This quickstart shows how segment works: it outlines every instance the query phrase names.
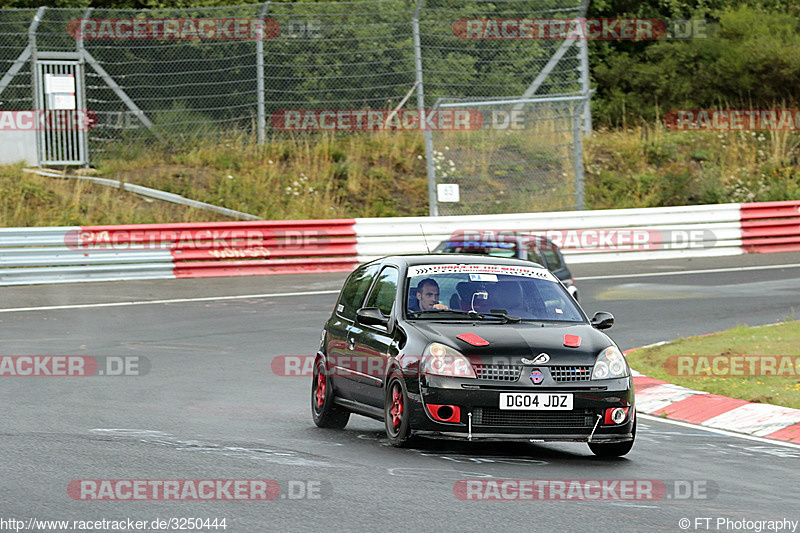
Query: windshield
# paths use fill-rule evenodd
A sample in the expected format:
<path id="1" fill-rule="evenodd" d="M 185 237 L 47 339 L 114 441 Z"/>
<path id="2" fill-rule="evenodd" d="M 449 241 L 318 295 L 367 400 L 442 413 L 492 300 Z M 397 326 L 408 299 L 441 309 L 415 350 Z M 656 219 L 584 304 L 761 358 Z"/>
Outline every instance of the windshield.
<path id="1" fill-rule="evenodd" d="M 516 258 L 518 253 L 516 242 L 494 242 L 444 241 L 434 249 L 433 253 L 458 254 L 466 253 L 467 254 L 486 255 L 498 257 L 503 257 Z"/>
<path id="2" fill-rule="evenodd" d="M 508 315 L 518 317 L 523 320 L 565 322 L 583 322 L 585 318 L 573 298 L 560 284 L 553 274 L 543 268 L 500 265 L 453 264 L 449 265 L 427 265 L 408 267 L 406 314 L 411 319 L 462 320 L 466 318 L 490 318 L 494 315 Z"/>

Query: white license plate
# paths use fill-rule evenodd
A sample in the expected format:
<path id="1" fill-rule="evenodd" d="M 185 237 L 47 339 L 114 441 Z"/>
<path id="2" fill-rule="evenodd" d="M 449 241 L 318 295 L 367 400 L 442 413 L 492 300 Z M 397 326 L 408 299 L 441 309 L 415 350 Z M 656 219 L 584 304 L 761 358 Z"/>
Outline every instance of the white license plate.
<path id="1" fill-rule="evenodd" d="M 500 410 L 573 410 L 573 395 L 564 393 L 500 393 Z"/>

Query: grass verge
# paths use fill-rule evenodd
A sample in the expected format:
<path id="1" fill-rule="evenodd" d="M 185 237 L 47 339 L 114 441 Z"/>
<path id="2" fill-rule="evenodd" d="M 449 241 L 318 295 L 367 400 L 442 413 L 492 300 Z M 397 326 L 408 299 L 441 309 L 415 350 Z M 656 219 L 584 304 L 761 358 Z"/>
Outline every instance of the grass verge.
<path id="1" fill-rule="evenodd" d="M 248 134 L 233 132 L 189 141 L 169 147 L 132 143 L 111 144 L 95 163 L 99 176 L 151 187 L 272 220 L 365 217 L 419 216 L 428 214 L 427 183 L 422 133 L 382 131 L 333 134 L 328 133 L 280 135 L 259 146 Z M 660 124 L 644 124 L 632 129 L 598 130 L 585 140 L 585 193 L 587 209 L 625 208 L 799 199 L 800 195 L 800 134 L 793 132 L 718 132 L 670 131 Z M 132 194 L 86 183 L 68 182 L 21 173 L 21 166 L 0 166 L 0 226 L 200 221 L 219 220 L 218 215 L 142 199 Z M 523 211 L 559 208 L 506 189 L 503 180 L 492 178 L 491 159 L 505 160 L 493 152 L 481 152 L 481 145 L 464 137 L 459 150 L 437 152 L 440 177 L 447 176 L 461 150 L 472 159 L 488 158 L 485 168 L 472 169 L 479 175 L 487 175 L 484 189 L 461 193 L 474 206 L 483 206 L 487 213 L 502 198 L 509 209 Z M 538 149 L 528 143 L 518 149 L 529 152 Z"/>
<path id="2" fill-rule="evenodd" d="M 628 361 L 634 369 L 650 377 L 694 389 L 754 402 L 767 403 L 800 409 L 800 321 L 792 321 L 775 325 L 756 327 L 739 326 L 730 330 L 706 336 L 684 338 L 664 345 L 636 350 L 628 354 Z M 793 363 L 792 368 L 777 366 L 774 375 L 750 375 L 750 361 L 735 356 L 752 356 L 756 355 L 790 356 Z M 680 371 L 671 356 L 695 356 Z M 770 370 L 761 363 L 754 363 L 757 373 L 766 373 Z M 736 370 L 735 361 L 743 361 L 741 370 Z M 716 373 L 714 369 L 715 358 L 719 358 Z M 706 361 L 699 356 L 709 356 Z"/>
<path id="3" fill-rule="evenodd" d="M 212 212 L 145 198 L 134 194 L 76 179 L 62 179 L 40 176 L 22 172 L 22 165 L 12 166 L 0 166 L 0 227 L 15 227 L 152 223 L 199 222 L 229 220 L 229 218 Z"/>

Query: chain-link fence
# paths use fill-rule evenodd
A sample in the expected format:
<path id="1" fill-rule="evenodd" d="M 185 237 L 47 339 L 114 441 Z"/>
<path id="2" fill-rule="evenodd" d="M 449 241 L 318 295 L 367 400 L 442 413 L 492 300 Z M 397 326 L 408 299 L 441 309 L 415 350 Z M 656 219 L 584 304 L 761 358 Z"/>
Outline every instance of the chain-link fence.
<path id="1" fill-rule="evenodd" d="M 460 215 L 484 213 L 533 212 L 583 208 L 583 181 L 581 116 L 585 108 L 585 98 L 581 96 L 550 96 L 545 98 L 515 100 L 481 99 L 468 102 L 441 100 L 439 108 L 454 109 L 472 108 L 481 110 L 486 123 L 482 129 L 466 132 L 433 132 L 434 146 L 432 162 L 437 187 L 458 185 L 458 200 L 438 197 L 438 215 Z"/>
<path id="2" fill-rule="evenodd" d="M 94 160 L 115 143 L 150 142 L 174 143 L 202 136 L 245 132 L 261 143 L 292 128 L 311 135 L 315 129 L 356 130 L 369 128 L 322 124 L 321 114 L 385 110 L 380 123 L 385 126 L 397 106 L 409 110 L 446 108 L 452 104 L 480 115 L 480 124 L 461 130 L 444 125 L 435 132 L 425 129 L 431 213 L 507 212 L 557 209 L 581 204 L 577 184 L 581 136 L 574 132 L 589 127 L 586 41 L 560 38 L 528 38 L 491 26 L 506 21 L 536 20 L 581 18 L 587 6 L 577 0 L 369 0 L 350 2 L 271 2 L 241 6 L 140 11 L 99 9 L 0 9 L 0 110 L 36 109 L 36 73 L 33 62 L 79 62 L 85 100 L 74 105 L 92 111 L 92 128 L 86 134 L 89 157 Z M 459 202 L 438 202 L 437 185 L 459 185 Z M 305 112 L 293 127 L 287 127 L 286 110 Z M 513 129 L 498 127 L 499 116 L 515 117 Z M 39 92 L 48 91 L 47 81 L 38 80 Z M 520 101 L 487 106 L 487 100 Z M 308 121 L 308 110 L 315 110 L 314 120 Z"/>

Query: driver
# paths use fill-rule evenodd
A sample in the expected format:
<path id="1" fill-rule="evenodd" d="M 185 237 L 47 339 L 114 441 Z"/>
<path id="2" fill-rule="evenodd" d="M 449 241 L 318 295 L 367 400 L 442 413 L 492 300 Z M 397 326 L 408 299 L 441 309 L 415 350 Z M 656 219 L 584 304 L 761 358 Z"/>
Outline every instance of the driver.
<path id="1" fill-rule="evenodd" d="M 435 309 L 450 309 L 445 305 L 439 302 L 439 298 L 440 292 L 438 284 L 433 278 L 425 278 L 417 284 L 416 296 L 419 302 L 419 310 L 423 311 Z"/>

